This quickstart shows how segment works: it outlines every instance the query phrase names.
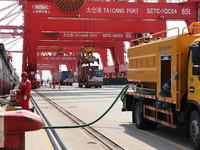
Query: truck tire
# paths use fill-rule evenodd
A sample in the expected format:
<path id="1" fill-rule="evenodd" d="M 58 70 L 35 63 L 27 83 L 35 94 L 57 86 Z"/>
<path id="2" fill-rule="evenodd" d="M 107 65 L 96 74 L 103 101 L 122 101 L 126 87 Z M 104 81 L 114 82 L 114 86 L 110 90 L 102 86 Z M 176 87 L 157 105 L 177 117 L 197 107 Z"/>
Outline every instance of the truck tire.
<path id="1" fill-rule="evenodd" d="M 138 129 L 146 129 L 147 127 L 147 120 L 144 118 L 143 117 L 142 110 L 141 110 L 139 102 L 136 102 L 135 107 L 133 110 L 133 115 L 135 122 L 135 124 Z"/>
<path id="2" fill-rule="evenodd" d="M 85 88 L 91 88 L 91 87 L 86 81 L 85 86 Z"/>
<path id="3" fill-rule="evenodd" d="M 197 110 L 193 110 L 190 115 L 189 122 L 189 135 L 191 144 L 195 150 L 199 150 L 200 148 L 200 118 L 199 114 Z"/>
<path id="4" fill-rule="evenodd" d="M 78 86 L 81 87 L 83 86 L 79 83 Z"/>
<path id="5" fill-rule="evenodd" d="M 135 109 L 134 107 L 132 114 L 133 112 L 132 116 L 135 122 L 136 127 L 139 129 L 156 129 L 158 124 L 147 119 L 143 117 L 142 111 L 140 105 L 140 103 L 138 102 L 136 102 L 135 107 Z"/>

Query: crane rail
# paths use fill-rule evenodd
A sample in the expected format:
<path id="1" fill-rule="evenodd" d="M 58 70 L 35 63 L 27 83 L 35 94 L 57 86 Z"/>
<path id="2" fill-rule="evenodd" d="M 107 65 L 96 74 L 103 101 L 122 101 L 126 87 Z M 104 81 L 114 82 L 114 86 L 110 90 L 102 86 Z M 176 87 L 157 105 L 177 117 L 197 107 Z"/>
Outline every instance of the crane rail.
<path id="1" fill-rule="evenodd" d="M 56 131 L 53 129 L 45 129 L 46 132 L 48 137 L 49 137 L 49 139 L 51 142 L 52 146 L 54 149 L 55 150 L 68 150 L 70 149 L 66 147 L 64 143 L 60 138 Z M 45 125 L 51 126 L 50 122 L 48 120 L 45 116 L 45 115 L 39 107 L 33 98 L 31 96 L 31 99 L 30 99 L 32 103 L 33 104 L 35 109 L 38 114 L 42 119 Z"/>
<path id="2" fill-rule="evenodd" d="M 101 133 L 90 126 L 89 126 L 82 128 L 84 130 L 91 136 L 97 140 L 104 145 L 106 149 L 111 150 L 115 149 L 116 150 L 124 150 L 124 148 L 123 148 L 113 141 Z M 40 93 L 36 90 L 34 90 L 35 92 L 45 100 L 55 107 L 58 110 L 71 120 L 72 122 L 78 125 L 86 124 L 84 123 L 86 122 L 84 122 L 80 119 L 56 103 L 54 102 L 50 99 L 45 96 L 41 93 Z"/>

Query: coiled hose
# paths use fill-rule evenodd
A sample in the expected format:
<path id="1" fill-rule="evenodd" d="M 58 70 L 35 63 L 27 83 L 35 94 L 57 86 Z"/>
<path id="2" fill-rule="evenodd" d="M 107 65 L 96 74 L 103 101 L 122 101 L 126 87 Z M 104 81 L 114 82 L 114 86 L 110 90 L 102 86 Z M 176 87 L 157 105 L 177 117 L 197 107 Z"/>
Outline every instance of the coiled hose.
<path id="1" fill-rule="evenodd" d="M 127 90 L 128 90 L 129 86 L 130 85 L 126 85 L 121 91 L 116 98 L 109 108 L 98 118 L 95 120 L 93 122 L 81 125 L 73 126 L 44 126 L 41 128 L 46 129 L 52 129 L 67 128 L 76 128 L 88 126 L 93 124 L 97 122 L 98 121 L 107 114 L 117 101 L 120 97 L 122 101 L 122 97 Z"/>

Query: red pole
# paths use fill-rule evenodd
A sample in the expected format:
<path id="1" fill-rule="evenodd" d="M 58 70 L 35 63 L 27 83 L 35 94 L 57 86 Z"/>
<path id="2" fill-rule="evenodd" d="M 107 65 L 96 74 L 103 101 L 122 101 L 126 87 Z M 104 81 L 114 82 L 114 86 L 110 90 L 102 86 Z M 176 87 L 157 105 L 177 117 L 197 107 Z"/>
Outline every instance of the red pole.
<path id="1" fill-rule="evenodd" d="M 53 89 L 55 89 L 55 84 L 56 84 L 54 80 L 53 82 Z"/>

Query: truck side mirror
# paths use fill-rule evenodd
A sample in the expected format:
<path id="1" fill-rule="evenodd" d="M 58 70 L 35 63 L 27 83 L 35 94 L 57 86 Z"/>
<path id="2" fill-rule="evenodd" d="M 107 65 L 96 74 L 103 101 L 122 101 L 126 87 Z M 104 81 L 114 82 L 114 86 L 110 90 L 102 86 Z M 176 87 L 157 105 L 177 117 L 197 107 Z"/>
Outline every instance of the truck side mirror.
<path id="1" fill-rule="evenodd" d="M 189 48 L 192 52 L 192 61 L 194 65 L 200 65 L 200 43 L 199 41 L 198 45 L 193 43 L 191 44 L 190 44 Z"/>
<path id="2" fill-rule="evenodd" d="M 193 65 L 192 72 L 193 75 L 200 75 L 200 66 L 196 65 Z"/>

